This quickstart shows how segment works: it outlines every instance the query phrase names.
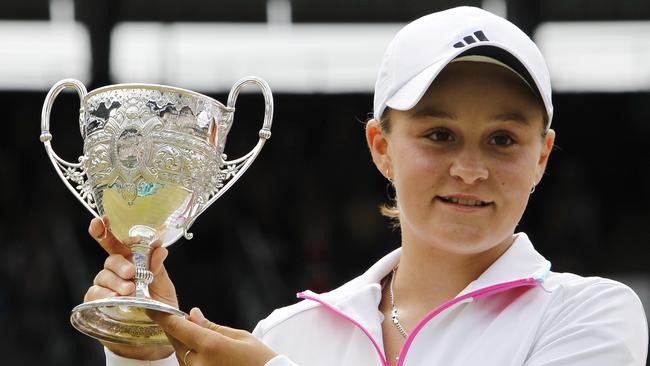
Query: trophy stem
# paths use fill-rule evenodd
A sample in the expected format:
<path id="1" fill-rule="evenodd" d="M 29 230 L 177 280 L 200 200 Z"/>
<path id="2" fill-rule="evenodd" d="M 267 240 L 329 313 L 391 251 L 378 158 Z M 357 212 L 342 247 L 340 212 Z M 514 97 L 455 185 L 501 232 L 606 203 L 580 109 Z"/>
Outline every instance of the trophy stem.
<path id="1" fill-rule="evenodd" d="M 131 246 L 132 256 L 132 261 L 136 268 L 136 271 L 134 279 L 135 287 L 135 297 L 142 298 L 150 298 L 148 287 L 153 280 L 153 273 L 149 269 L 149 260 L 151 251 L 150 240 L 144 239 L 138 243 Z"/>
<path id="2" fill-rule="evenodd" d="M 129 232 L 130 236 L 139 236 L 141 240 L 130 246 L 132 253 L 132 262 L 136 268 L 136 272 L 134 277 L 135 289 L 135 297 L 142 298 L 150 298 L 148 287 L 151 282 L 153 282 L 153 273 L 149 269 L 150 254 L 152 250 L 152 245 L 156 236 L 155 230 L 149 227 L 142 225 L 134 225 Z"/>

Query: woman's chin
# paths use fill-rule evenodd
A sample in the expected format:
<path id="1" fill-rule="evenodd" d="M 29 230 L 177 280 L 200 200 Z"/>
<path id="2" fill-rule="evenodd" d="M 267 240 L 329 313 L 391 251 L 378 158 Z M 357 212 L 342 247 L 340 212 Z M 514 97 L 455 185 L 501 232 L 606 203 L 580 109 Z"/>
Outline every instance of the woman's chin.
<path id="1" fill-rule="evenodd" d="M 495 231 L 489 227 L 485 227 L 472 225 L 456 224 L 452 225 L 448 225 L 428 235 L 429 238 L 436 238 L 430 243 L 437 248 L 451 253 L 463 255 L 468 255 L 481 253 L 492 249 L 502 243 L 508 235 L 495 235 Z"/>

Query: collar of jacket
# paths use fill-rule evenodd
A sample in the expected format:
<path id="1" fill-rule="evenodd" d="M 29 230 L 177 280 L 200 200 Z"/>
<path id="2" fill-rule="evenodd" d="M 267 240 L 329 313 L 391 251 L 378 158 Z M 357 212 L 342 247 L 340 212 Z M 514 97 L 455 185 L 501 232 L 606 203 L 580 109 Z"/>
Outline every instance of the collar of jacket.
<path id="1" fill-rule="evenodd" d="M 378 306 L 381 300 L 381 288 L 380 281 L 398 264 L 402 248 L 398 248 L 381 259 L 371 267 L 363 274 L 333 291 L 321 294 L 316 294 L 310 291 L 298 293 L 299 298 L 314 300 L 322 305 L 326 306 L 355 322 L 361 329 L 365 330 L 372 339 L 381 340 L 381 323 L 384 315 L 378 311 Z M 512 288 L 509 284 L 532 282 L 542 283 L 549 274 L 551 263 L 535 250 L 527 235 L 523 232 L 516 234 L 515 240 L 508 250 L 474 281 L 473 281 L 454 298 L 460 302 L 471 301 L 476 297 L 492 294 Z M 368 309 L 377 309 L 369 313 Z"/>
<path id="2" fill-rule="evenodd" d="M 526 233 L 521 232 L 514 235 L 515 239 L 509 249 L 503 254 L 475 280 L 459 293 L 456 297 L 481 289 L 504 283 L 525 279 L 534 279 L 540 282 L 544 281 L 550 271 L 551 263 L 535 250 Z M 363 274 L 333 291 L 317 295 L 328 303 L 343 306 L 348 302 L 355 300 L 359 295 L 371 293 L 377 305 L 381 299 L 381 288 L 380 281 L 389 274 L 399 261 L 402 249 L 398 248 L 379 260 Z M 315 294 L 309 290 L 301 293 Z"/>

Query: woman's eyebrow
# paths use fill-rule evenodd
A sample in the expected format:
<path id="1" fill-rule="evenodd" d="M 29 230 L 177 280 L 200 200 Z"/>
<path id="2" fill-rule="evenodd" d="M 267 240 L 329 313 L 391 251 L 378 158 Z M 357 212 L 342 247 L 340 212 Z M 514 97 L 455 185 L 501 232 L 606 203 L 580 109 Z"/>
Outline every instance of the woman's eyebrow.
<path id="1" fill-rule="evenodd" d="M 430 117 L 442 119 L 455 120 L 458 118 L 452 113 L 445 112 L 434 107 L 428 107 L 424 107 L 414 111 L 411 115 L 413 117 Z"/>
<path id="2" fill-rule="evenodd" d="M 529 119 L 524 115 L 520 113 L 516 112 L 511 112 L 507 113 L 497 114 L 493 119 L 493 120 L 498 121 L 512 121 L 524 124 L 529 124 Z"/>

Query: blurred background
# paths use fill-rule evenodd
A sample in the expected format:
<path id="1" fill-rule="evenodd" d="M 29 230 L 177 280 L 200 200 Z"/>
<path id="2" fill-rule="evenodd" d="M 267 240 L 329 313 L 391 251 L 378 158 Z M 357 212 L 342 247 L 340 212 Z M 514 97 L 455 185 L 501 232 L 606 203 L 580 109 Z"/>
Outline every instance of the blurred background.
<path id="1" fill-rule="evenodd" d="M 406 22 L 435 11 L 459 5 L 479 6 L 510 19 L 535 39 L 548 61 L 553 83 L 557 145 L 545 178 L 534 194 L 519 229 L 527 232 L 540 251 L 553 262 L 553 270 L 611 277 L 632 286 L 650 309 L 650 272 L 647 247 L 650 242 L 650 148 L 650 2 L 643 0 L 486 0 L 482 1 L 422 0 L 231 0 L 137 1 L 115 0 L 25 0 L 0 2 L 0 109 L 4 111 L 0 149 L 0 198 L 2 210 L 0 252 L 0 352 L 3 364 L 40 365 L 103 365 L 103 352 L 98 343 L 72 329 L 68 319 L 71 308 L 80 303 L 106 256 L 86 231 L 91 216 L 58 179 L 39 141 L 41 107 L 51 84 L 69 76 L 83 81 L 89 89 L 113 83 L 148 82 L 174 85 L 203 92 L 225 103 L 230 86 L 242 76 L 252 74 L 266 78 L 275 94 L 274 135 L 245 176 L 195 223 L 193 241 L 182 239 L 171 247 L 167 266 L 177 285 L 182 310 L 198 306 L 215 322 L 250 329 L 274 308 L 295 302 L 295 292 L 308 288 L 321 292 L 338 286 L 399 245 L 399 238 L 376 208 L 387 199 L 387 184 L 370 162 L 363 135 L 364 123 L 372 109 L 372 91 L 381 56 L 392 35 Z M 255 89 L 241 96 L 226 150 L 231 158 L 244 154 L 255 145 L 263 114 L 263 99 Z M 58 154 L 74 162 L 83 149 L 77 126 L 79 102 L 75 93 L 63 93 L 56 101 L 52 118 L 53 145 Z"/>

